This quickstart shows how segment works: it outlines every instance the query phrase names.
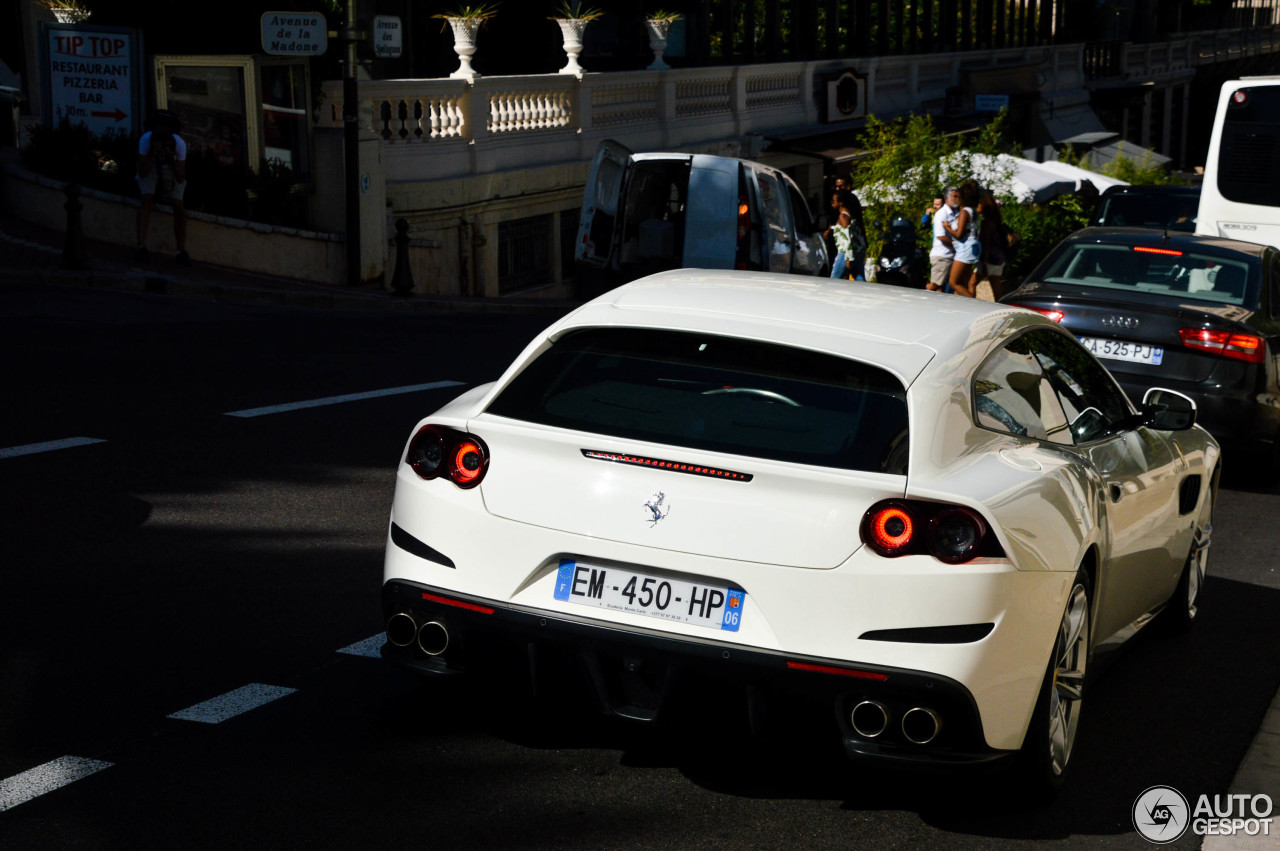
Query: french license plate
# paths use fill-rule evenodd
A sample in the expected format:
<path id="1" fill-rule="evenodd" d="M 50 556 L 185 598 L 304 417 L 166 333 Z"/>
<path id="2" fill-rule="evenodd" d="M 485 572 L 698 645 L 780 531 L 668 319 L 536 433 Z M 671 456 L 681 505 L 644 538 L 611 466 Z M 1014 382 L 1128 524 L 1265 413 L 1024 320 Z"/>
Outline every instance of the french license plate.
<path id="1" fill-rule="evenodd" d="M 1079 341 L 1097 357 L 1153 365 L 1161 365 L 1163 357 L 1163 348 L 1139 343 L 1095 338 L 1079 337 Z"/>
<path id="2" fill-rule="evenodd" d="M 659 577 L 613 567 L 606 567 L 562 559 L 559 564 L 554 593 L 557 600 L 644 615 L 728 631 L 738 631 L 744 607 L 745 591 L 673 578 Z"/>

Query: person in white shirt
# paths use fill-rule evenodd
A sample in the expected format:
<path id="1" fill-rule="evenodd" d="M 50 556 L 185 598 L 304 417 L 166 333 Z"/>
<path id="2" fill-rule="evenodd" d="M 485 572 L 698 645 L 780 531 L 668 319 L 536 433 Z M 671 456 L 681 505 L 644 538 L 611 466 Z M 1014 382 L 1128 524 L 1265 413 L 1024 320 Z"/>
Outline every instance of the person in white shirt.
<path id="1" fill-rule="evenodd" d="M 137 248 L 134 256 L 143 262 L 150 258 L 146 244 L 151 209 L 158 189 L 172 206 L 177 259 L 180 264 L 187 265 L 191 262 L 186 250 L 187 218 L 183 199 L 186 186 L 185 164 L 187 153 L 186 143 L 175 131 L 167 119 L 162 115 L 150 131 L 143 134 L 139 141 L 136 178 L 141 196 L 141 202 L 137 216 Z"/>
<path id="2" fill-rule="evenodd" d="M 946 291 L 955 254 L 953 242 L 946 226 L 949 222 L 953 226 L 960 207 L 960 195 L 957 187 L 948 187 L 944 193 L 945 204 L 933 215 L 933 243 L 930 253 L 930 280 L 926 288 L 933 291 Z"/>

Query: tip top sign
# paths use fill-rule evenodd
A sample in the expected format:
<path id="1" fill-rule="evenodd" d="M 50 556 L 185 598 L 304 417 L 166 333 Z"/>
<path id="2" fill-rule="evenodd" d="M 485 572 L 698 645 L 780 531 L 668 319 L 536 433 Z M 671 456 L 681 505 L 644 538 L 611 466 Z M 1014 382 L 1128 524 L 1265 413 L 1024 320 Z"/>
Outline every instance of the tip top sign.
<path id="1" fill-rule="evenodd" d="M 266 54 L 284 56 L 318 56 L 324 54 L 327 48 L 328 28 L 326 21 L 322 13 L 267 12 L 262 15 L 261 22 L 262 46 Z"/>

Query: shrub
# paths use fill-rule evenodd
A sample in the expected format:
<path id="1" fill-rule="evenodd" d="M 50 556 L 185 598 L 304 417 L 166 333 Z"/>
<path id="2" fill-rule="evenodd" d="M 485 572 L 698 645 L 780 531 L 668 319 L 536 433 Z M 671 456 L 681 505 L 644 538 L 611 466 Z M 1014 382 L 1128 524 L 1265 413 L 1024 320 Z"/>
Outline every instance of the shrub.
<path id="1" fill-rule="evenodd" d="M 106 192 L 123 195 L 138 195 L 134 178 L 136 167 L 136 142 L 127 134 L 107 134 L 101 136 L 91 133 L 83 123 L 73 124 L 64 117 L 56 126 L 38 125 L 33 128 L 31 142 L 22 149 L 22 162 L 29 170 L 55 179 Z"/>

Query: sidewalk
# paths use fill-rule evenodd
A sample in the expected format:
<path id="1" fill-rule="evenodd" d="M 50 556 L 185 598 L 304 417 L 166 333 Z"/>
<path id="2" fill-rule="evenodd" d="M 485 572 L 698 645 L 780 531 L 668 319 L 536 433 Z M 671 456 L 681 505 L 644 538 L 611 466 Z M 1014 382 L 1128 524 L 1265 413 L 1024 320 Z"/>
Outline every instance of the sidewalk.
<path id="1" fill-rule="evenodd" d="M 63 267 L 64 234 L 8 216 L 0 216 L 0 290 L 8 281 L 105 288 L 133 292 L 208 299 L 247 304 L 263 304 L 309 308 L 368 309 L 433 312 L 521 312 L 540 311 L 556 315 L 563 314 L 578 303 L 561 299 L 519 298 L 490 299 L 417 295 L 400 296 L 374 284 L 354 288 L 269 276 L 199 263 L 199 246 L 191 246 L 194 263 L 190 266 L 179 265 L 173 257 L 154 253 L 148 262 L 139 262 L 128 247 L 86 240 L 87 260 L 81 270 Z"/>

